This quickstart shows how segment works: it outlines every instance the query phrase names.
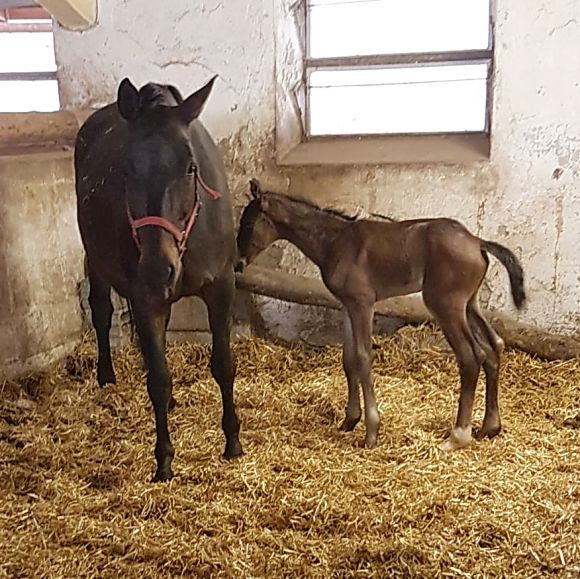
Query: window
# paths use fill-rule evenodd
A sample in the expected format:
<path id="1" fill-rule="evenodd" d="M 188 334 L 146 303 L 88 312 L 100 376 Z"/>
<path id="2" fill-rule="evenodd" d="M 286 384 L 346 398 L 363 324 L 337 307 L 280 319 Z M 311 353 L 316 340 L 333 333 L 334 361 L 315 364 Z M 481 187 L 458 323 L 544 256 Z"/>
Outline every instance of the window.
<path id="1" fill-rule="evenodd" d="M 52 21 L 49 14 L 42 8 L 35 6 L 25 6 L 33 2 L 20 0 L 18 8 L 1 8 L 11 1 L 0 3 L 0 53 L 2 57 L 0 61 L 0 112 L 53 111 L 60 109 L 53 38 Z M 12 0 L 12 6 L 16 3 Z"/>
<path id="2" fill-rule="evenodd" d="M 461 161 L 487 158 L 489 150 L 491 83 L 493 64 L 492 0 L 305 0 L 297 7 L 296 3 L 287 7 L 286 22 L 294 22 L 294 29 L 281 36 L 283 53 L 277 56 L 278 67 L 299 66 L 301 73 L 300 84 L 292 82 L 292 74 L 277 75 L 281 103 L 277 103 L 280 157 L 287 157 L 293 162 L 317 162 L 333 162 L 332 150 L 340 151 L 344 162 Z M 292 121 L 290 109 L 299 110 L 300 119 Z M 300 53 L 300 61 L 287 55 Z M 300 49 L 294 46 L 296 37 L 302 45 Z"/>

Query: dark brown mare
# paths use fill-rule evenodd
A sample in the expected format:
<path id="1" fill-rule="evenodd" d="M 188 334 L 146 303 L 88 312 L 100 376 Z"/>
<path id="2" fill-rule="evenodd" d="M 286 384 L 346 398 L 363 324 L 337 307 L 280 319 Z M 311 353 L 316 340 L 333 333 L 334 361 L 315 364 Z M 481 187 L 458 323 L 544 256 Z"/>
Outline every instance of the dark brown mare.
<path id="1" fill-rule="evenodd" d="M 147 371 L 147 388 L 155 412 L 157 468 L 154 481 L 163 481 L 172 478 L 171 464 L 174 454 L 168 427 L 168 411 L 174 404 L 171 379 L 165 356 L 166 329 L 170 316 L 172 303 L 184 296 L 200 296 L 206 304 L 212 336 L 211 371 L 221 390 L 223 406 L 222 427 L 226 437 L 225 458 L 240 456 L 239 427 L 233 397 L 235 369 L 230 346 L 232 303 L 234 292 L 234 266 L 237 254 L 231 201 L 222 160 L 215 144 L 198 118 L 210 93 L 215 79 L 184 100 L 174 87 L 150 83 L 138 90 L 126 79 L 119 85 L 117 102 L 95 112 L 81 127 L 76 141 L 75 160 L 78 222 L 87 258 L 90 292 L 89 298 L 98 345 L 97 379 L 100 386 L 116 381 L 111 359 L 109 337 L 113 309 L 110 295 L 111 287 L 129 301 Z"/>
<path id="2" fill-rule="evenodd" d="M 479 311 L 477 295 L 489 265 L 488 252 L 497 257 L 508 270 L 513 300 L 519 309 L 524 303 L 523 271 L 515 255 L 504 246 L 474 237 L 462 224 L 450 219 L 422 219 L 402 221 L 356 219 L 272 192 L 261 191 L 257 181 L 251 181 L 251 191 L 254 198 L 242 213 L 238 242 L 241 264 L 248 263 L 276 240 L 285 239 L 292 243 L 319 267 L 324 284 L 344 306 L 344 331 L 343 364 L 348 384 L 348 400 L 345 419 L 340 428 L 344 431 L 353 430 L 362 415 L 358 388 L 361 384 L 365 403 L 366 447 L 375 447 L 379 428 L 379 418 L 371 373 L 372 352 L 371 337 L 374 302 L 391 297 L 422 291 L 424 302 L 442 329 L 456 356 L 460 371 L 461 389 L 457 419 L 448 439 L 441 444 L 442 450 L 452 450 L 469 445 L 472 433 L 471 418 L 476 384 L 482 364 L 486 379 L 486 405 L 483 424 L 477 435 L 492 438 L 501 431 L 498 397 L 498 381 L 503 342 Z"/>

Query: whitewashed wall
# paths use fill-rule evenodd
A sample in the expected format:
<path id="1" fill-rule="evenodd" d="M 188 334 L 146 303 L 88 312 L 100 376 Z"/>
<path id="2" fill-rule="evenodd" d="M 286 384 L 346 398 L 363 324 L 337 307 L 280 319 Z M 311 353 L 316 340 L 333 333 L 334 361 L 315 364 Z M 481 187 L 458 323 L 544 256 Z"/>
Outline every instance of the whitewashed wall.
<path id="1" fill-rule="evenodd" d="M 203 118 L 224 149 L 238 206 L 242 204 L 248 176 L 256 175 L 269 185 L 308 197 L 320 203 L 380 212 L 399 217 L 450 216 L 459 218 L 481 236 L 509 245 L 522 259 L 527 276 L 529 307 L 519 318 L 553 331 L 572 334 L 580 332 L 580 0 L 497 0 L 496 69 L 491 161 L 461 166 L 428 165 L 332 168 L 302 168 L 280 171 L 274 164 L 275 98 L 275 0 L 172 0 L 160 8 L 138 0 L 99 0 L 99 26 L 84 33 L 56 31 L 56 44 L 62 102 L 67 107 L 95 106 L 114 100 L 118 82 L 126 75 L 139 85 L 151 80 L 174 83 L 186 94 L 217 72 L 221 76 Z M 494 265 L 482 297 L 492 307 L 511 308 L 506 274 Z M 286 306 L 282 318 L 278 306 L 263 309 L 267 323 L 277 323 L 280 333 L 285 333 L 283 319 L 292 319 L 287 312 L 304 312 L 297 306 Z M 280 264 L 292 271 L 313 271 L 293 249 L 283 251 Z"/>

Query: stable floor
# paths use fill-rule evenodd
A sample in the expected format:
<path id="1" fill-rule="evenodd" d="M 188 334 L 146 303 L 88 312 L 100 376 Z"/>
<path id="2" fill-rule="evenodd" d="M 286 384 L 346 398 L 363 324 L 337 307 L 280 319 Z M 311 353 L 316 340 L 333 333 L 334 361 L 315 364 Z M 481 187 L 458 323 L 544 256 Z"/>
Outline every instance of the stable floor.
<path id="1" fill-rule="evenodd" d="M 223 462 L 219 390 L 208 373 L 208 347 L 188 344 L 170 346 L 169 355 L 178 406 L 171 417 L 176 477 L 170 484 L 152 484 L 154 428 L 139 355 L 130 347 L 115 355 L 118 383 L 100 391 L 94 378 L 94 350 L 92 336 L 55 372 L 16 383 L 5 383 L 0 398 L 0 576 L 15 577 L 382 577 L 578 577 L 580 565 L 580 361 L 544 363 L 519 352 L 508 352 L 504 359 L 501 396 L 505 432 L 493 441 L 475 442 L 467 449 L 446 455 L 436 448 L 453 422 L 457 404 L 457 373 L 455 362 L 433 329 L 406 327 L 391 338 L 376 341 L 374 369 L 382 419 L 381 443 L 373 451 L 362 448 L 364 424 L 348 435 L 337 432 L 347 395 L 338 348 L 289 348 L 254 339 L 234 344 L 239 367 L 236 391 L 245 456 L 234 462 Z M 483 389 L 479 386 L 475 423 L 482 419 Z"/>

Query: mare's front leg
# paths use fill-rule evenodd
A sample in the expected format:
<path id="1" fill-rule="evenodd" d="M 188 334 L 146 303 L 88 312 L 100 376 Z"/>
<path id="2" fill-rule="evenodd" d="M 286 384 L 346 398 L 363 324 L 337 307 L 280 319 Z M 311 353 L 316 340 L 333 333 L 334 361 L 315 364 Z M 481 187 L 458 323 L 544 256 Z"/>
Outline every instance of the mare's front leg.
<path id="1" fill-rule="evenodd" d="M 97 379 L 99 386 L 116 383 L 116 378 L 111 359 L 110 340 L 110 333 L 113 310 L 111 298 L 111 286 L 101 279 L 88 263 L 88 274 L 90 286 L 89 296 L 89 300 L 92 322 L 96 333 L 98 350 L 97 365 Z"/>
<path id="2" fill-rule="evenodd" d="M 152 482 L 167 481 L 173 477 L 171 466 L 174 455 L 174 449 L 171 443 L 168 426 L 168 412 L 172 397 L 172 383 L 165 355 L 166 321 L 170 311 L 170 305 L 159 305 L 154 309 L 144 304 L 132 302 L 139 342 L 147 371 L 147 390 L 154 409 L 156 425 L 156 436 L 155 455 L 157 463 L 157 470 Z"/>
<path id="3" fill-rule="evenodd" d="M 212 375 L 220 387 L 223 408 L 222 427 L 226 440 L 224 458 L 229 459 L 237 457 L 243 454 L 239 438 L 240 424 L 236 412 L 233 393 L 235 374 L 235 364 L 231 349 L 230 339 L 232 319 L 233 301 L 235 286 L 233 272 L 218 280 L 203 289 L 202 297 L 207 306 L 209 323 L 212 334 L 212 347 L 210 367 Z"/>
<path id="4" fill-rule="evenodd" d="M 360 301 L 349 300 L 345 303 L 350 319 L 353 334 L 354 346 L 354 359 L 358 376 L 362 387 L 365 409 L 365 417 L 366 429 L 365 446 L 370 449 L 376 446 L 380 423 L 380 419 L 374 389 L 372 374 L 372 334 L 373 304 Z"/>

